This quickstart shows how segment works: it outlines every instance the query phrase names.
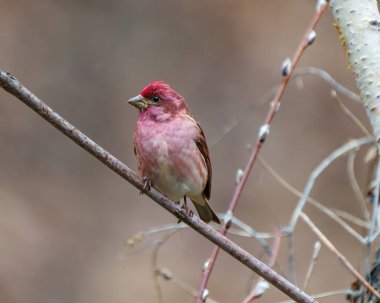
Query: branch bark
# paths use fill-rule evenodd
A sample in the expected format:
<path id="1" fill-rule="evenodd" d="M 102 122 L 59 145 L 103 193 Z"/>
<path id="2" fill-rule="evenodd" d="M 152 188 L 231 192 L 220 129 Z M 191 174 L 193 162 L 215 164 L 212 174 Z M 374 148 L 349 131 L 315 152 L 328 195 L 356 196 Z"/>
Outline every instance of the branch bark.
<path id="1" fill-rule="evenodd" d="M 361 99 L 372 126 L 374 135 L 379 146 L 380 143 L 380 17 L 376 0 L 331 0 L 330 4 L 340 36 L 341 42 L 347 53 L 350 63 L 350 67 L 356 76 L 356 83 L 360 93 Z"/>
<path id="2" fill-rule="evenodd" d="M 9 73 L 0 71 L 0 87 L 13 95 L 33 110 L 60 131 L 120 176 L 137 188 L 143 190 L 143 184 L 141 178 L 132 170 L 103 148 L 97 144 L 44 103 L 24 86 L 14 77 Z M 273 285 L 282 291 L 295 301 L 305 303 L 315 303 L 316 301 L 269 267 L 227 238 L 210 226 L 206 224 L 195 216 L 188 216 L 180 207 L 153 188 L 149 190 L 145 191 L 146 195 L 186 224 L 211 241 L 240 262 L 257 273 Z"/>
<path id="3" fill-rule="evenodd" d="M 373 134 L 376 140 L 378 156 L 380 156 L 380 17 L 378 8 L 378 4 L 376 0 L 330 0 L 330 4 L 335 20 L 342 44 L 348 56 L 350 67 L 355 74 L 356 78 L 356 84 L 360 93 L 361 100 L 372 127 Z M 367 251 L 367 255 L 365 265 L 365 272 L 369 275 L 369 266 L 371 251 L 371 245 L 377 236 L 380 229 L 380 225 L 378 221 L 378 206 L 380 187 L 380 167 L 378 162 L 376 170 L 376 180 L 373 197 L 373 202 L 371 226 L 368 238 Z"/>

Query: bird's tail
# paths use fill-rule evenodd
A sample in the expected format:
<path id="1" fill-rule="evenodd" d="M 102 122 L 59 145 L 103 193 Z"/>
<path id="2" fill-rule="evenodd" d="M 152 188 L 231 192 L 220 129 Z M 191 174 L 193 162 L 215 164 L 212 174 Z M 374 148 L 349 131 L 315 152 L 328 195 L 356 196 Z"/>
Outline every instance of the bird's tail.
<path id="1" fill-rule="evenodd" d="M 199 198 L 195 199 L 193 198 L 191 199 L 198 213 L 200 218 L 206 223 L 213 221 L 219 224 L 222 222 L 220 220 L 209 204 L 208 199 L 207 201 L 206 197 L 202 196 L 202 199 Z"/>

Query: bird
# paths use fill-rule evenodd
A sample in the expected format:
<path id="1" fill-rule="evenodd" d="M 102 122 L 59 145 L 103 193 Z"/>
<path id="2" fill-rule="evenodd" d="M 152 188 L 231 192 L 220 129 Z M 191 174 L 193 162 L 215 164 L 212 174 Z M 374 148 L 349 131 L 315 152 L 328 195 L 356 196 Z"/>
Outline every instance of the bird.
<path id="1" fill-rule="evenodd" d="M 202 128 L 192 115 L 183 97 L 163 81 L 154 81 L 148 85 L 135 97 L 129 99 L 128 103 L 139 110 L 136 128 L 134 134 L 134 150 L 140 175 L 144 182 L 144 189 L 152 186 L 178 204 L 184 198 L 184 206 L 188 214 L 192 214 L 187 206 L 186 196 L 193 202 L 201 220 L 208 224 L 212 220 L 220 225 L 220 220 L 209 204 L 211 192 L 212 170 L 209 152 L 204 132 Z"/>

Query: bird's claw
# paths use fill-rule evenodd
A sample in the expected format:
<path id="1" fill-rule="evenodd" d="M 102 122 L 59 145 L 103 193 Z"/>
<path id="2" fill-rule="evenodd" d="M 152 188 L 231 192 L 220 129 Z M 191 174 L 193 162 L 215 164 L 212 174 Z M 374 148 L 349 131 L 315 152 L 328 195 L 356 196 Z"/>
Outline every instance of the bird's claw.
<path id="1" fill-rule="evenodd" d="M 140 195 L 142 195 L 145 193 L 143 192 L 149 191 L 152 185 L 152 183 L 150 179 L 146 177 L 143 177 L 143 185 L 144 183 L 142 190 L 140 191 Z"/>
<path id="2" fill-rule="evenodd" d="M 193 210 L 191 208 L 187 206 L 186 199 L 185 202 L 182 206 L 181 204 L 181 210 L 185 212 L 187 216 L 192 217 L 193 215 Z M 178 225 L 181 221 L 182 220 L 178 220 Z"/>

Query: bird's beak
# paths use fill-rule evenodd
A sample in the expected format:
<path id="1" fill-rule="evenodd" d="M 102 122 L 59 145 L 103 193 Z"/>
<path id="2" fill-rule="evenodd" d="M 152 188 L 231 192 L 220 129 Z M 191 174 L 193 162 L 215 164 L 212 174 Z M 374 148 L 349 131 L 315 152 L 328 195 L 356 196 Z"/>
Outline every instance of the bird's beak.
<path id="1" fill-rule="evenodd" d="M 128 100 L 128 103 L 137 108 L 140 110 L 143 110 L 147 108 L 148 106 L 147 100 L 140 95 L 138 95 Z"/>

